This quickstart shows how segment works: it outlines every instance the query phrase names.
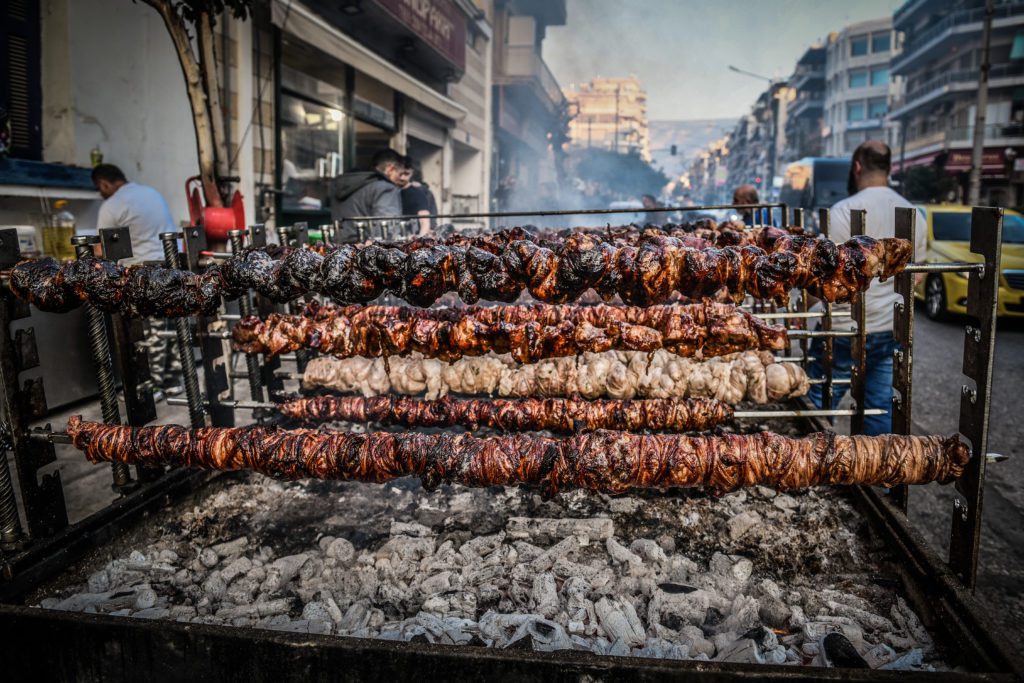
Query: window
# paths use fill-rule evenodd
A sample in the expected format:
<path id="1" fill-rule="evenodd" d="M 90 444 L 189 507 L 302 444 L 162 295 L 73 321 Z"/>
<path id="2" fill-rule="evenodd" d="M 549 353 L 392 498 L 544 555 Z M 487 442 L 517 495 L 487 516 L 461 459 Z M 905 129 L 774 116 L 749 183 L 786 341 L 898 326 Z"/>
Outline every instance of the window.
<path id="1" fill-rule="evenodd" d="M 868 102 L 868 118 L 883 118 L 887 112 L 887 101 L 884 99 L 875 99 Z"/>
<path id="2" fill-rule="evenodd" d="M 881 68 L 876 68 L 871 70 L 871 76 L 870 81 L 872 86 L 878 86 L 888 84 L 889 80 L 889 67 L 883 67 Z"/>
<path id="3" fill-rule="evenodd" d="M 874 34 L 872 37 L 872 42 L 871 51 L 874 53 L 888 52 L 891 47 L 891 34 L 888 32 Z"/>
<path id="4" fill-rule="evenodd" d="M 851 38 L 850 43 L 850 53 L 851 57 L 863 56 L 868 54 L 869 39 L 867 35 L 862 35 Z"/>
<path id="5" fill-rule="evenodd" d="M 1017 60 L 1024 59 L 1024 33 L 1019 32 L 1015 34 L 1011 49 L 1010 60 Z"/>
<path id="6" fill-rule="evenodd" d="M 340 110 L 288 94 L 282 94 L 279 121 L 281 129 L 282 185 L 284 192 L 282 199 L 282 208 L 288 210 L 321 209 L 327 204 L 329 180 L 342 172 L 343 168 L 341 156 L 345 114 Z"/>
<path id="7" fill-rule="evenodd" d="M 40 14 L 38 2 L 33 0 L 0 4 L 0 67 L 0 106 L 7 109 L 10 127 L 10 157 L 26 159 L 41 160 L 42 156 L 41 114 L 42 110 L 41 94 L 41 59 Z"/>
<path id="8" fill-rule="evenodd" d="M 865 70 L 857 70 L 853 71 L 850 71 L 848 75 L 848 87 L 853 88 L 858 88 L 867 86 L 868 82 L 868 72 Z"/>
<path id="9" fill-rule="evenodd" d="M 847 108 L 847 120 L 850 122 L 857 122 L 865 120 L 865 105 L 861 102 L 856 103 L 848 103 Z"/>

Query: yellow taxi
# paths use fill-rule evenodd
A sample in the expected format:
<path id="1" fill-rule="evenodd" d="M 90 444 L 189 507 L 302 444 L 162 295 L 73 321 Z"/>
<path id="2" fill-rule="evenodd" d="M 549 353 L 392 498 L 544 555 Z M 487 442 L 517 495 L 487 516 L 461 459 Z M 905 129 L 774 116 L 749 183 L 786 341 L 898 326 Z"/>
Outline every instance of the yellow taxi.
<path id="1" fill-rule="evenodd" d="M 980 262 L 982 257 L 970 251 L 971 208 L 967 206 L 948 204 L 918 206 L 919 214 L 918 228 L 927 227 L 927 261 L 931 263 L 955 262 Z M 1006 210 L 1004 216 L 998 310 L 998 316 L 1024 317 L 1024 216 L 1015 211 Z M 951 314 L 965 314 L 968 280 L 964 273 L 932 273 L 916 287 L 916 299 L 924 301 L 926 315 L 933 320 L 940 320 Z"/>

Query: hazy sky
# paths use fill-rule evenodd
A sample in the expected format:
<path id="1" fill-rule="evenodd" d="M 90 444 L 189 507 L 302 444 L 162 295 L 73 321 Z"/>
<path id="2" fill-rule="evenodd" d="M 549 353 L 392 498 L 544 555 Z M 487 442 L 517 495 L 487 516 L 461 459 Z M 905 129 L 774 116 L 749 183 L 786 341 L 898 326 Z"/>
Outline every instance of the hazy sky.
<path id="1" fill-rule="evenodd" d="M 767 83 L 726 69 L 729 64 L 770 77 L 787 77 L 806 48 L 847 24 L 891 14 L 904 0 L 568 0 L 566 27 L 549 27 L 543 46 L 544 58 L 562 86 L 585 82 L 596 76 L 637 75 L 648 92 L 648 114 L 650 119 L 683 119 L 737 117 L 746 112 Z"/>

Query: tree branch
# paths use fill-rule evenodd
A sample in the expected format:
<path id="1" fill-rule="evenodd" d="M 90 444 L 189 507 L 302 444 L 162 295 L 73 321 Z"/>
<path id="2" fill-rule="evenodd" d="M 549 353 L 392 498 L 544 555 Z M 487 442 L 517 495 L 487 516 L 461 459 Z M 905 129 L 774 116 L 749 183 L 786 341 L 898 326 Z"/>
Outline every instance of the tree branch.
<path id="1" fill-rule="evenodd" d="M 201 11 L 196 24 L 201 68 L 211 117 L 217 173 L 221 178 L 230 175 L 229 160 L 226 142 L 225 118 L 221 103 L 220 90 L 215 51 L 215 37 L 211 17 L 209 11 Z"/>
<path id="2" fill-rule="evenodd" d="M 216 180 L 216 162 L 215 147 L 211 127 L 211 119 L 200 71 L 187 30 L 182 20 L 174 11 L 169 0 L 140 0 L 146 4 L 154 8 L 162 17 L 174 44 L 185 80 L 193 115 L 200 175 L 207 205 L 213 207 L 222 207 L 223 203 Z"/>

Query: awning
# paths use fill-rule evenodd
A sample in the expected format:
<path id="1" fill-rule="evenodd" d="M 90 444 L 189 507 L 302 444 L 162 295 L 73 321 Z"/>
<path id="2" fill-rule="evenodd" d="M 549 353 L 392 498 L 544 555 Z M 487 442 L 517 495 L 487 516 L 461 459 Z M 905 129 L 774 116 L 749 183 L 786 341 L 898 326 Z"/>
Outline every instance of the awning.
<path id="1" fill-rule="evenodd" d="M 273 0 L 272 11 L 272 22 L 284 31 L 353 67 L 445 117 L 454 121 L 461 121 L 468 111 L 460 105 L 429 87 L 420 81 L 397 69 L 385 60 L 340 31 L 297 0 Z"/>

